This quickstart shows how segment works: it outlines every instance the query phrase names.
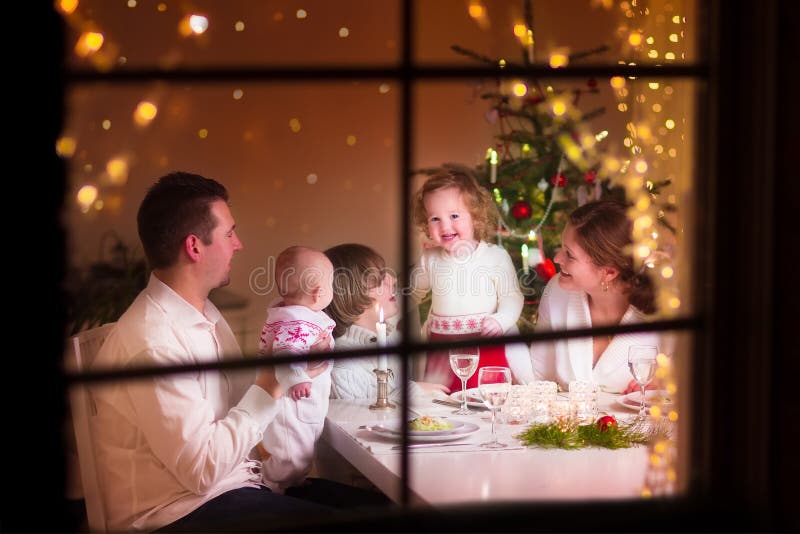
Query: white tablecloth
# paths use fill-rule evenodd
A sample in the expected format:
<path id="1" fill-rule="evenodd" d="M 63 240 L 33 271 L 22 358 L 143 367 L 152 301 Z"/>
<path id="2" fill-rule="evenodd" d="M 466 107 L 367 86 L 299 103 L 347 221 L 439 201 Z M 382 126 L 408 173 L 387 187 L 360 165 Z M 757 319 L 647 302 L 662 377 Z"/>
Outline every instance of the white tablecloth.
<path id="1" fill-rule="evenodd" d="M 481 448 L 479 444 L 488 440 L 490 433 L 490 413 L 485 411 L 462 417 L 451 413 L 455 408 L 422 401 L 415 404 L 411 415 L 445 416 L 478 424 L 481 430 L 450 443 L 468 443 L 472 445 L 412 449 L 410 455 L 410 487 L 413 501 L 434 505 L 458 504 L 478 501 L 573 500 L 638 498 L 641 493 L 648 460 L 648 448 L 641 446 L 615 450 L 592 448 L 570 450 L 523 447 L 513 436 L 525 429 L 524 425 L 496 424 L 498 440 L 509 444 L 507 449 L 492 450 Z M 391 449 L 399 443 L 359 427 L 376 423 L 398 421 L 399 410 L 373 411 L 368 408 L 372 401 L 354 401 L 332 400 L 322 438 L 374 484 L 394 500 L 399 500 L 401 451 Z M 617 395 L 600 393 L 600 410 L 622 419 L 632 417 L 636 413 L 616 403 Z"/>

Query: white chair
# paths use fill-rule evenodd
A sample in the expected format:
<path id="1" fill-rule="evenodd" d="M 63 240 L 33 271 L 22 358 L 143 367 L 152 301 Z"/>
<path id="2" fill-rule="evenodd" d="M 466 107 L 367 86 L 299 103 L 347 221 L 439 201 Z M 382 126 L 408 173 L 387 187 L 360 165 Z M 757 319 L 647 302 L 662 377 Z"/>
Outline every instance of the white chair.
<path id="1" fill-rule="evenodd" d="M 89 529 L 94 532 L 103 532 L 107 531 L 103 498 L 95 462 L 94 445 L 92 440 L 90 419 L 97 413 L 88 386 L 77 385 L 70 388 L 70 405 L 76 441 L 79 465 Z M 81 332 L 71 338 L 67 352 L 67 369 L 75 373 L 90 367 L 105 340 L 115 323 L 108 323 L 102 326 Z"/>

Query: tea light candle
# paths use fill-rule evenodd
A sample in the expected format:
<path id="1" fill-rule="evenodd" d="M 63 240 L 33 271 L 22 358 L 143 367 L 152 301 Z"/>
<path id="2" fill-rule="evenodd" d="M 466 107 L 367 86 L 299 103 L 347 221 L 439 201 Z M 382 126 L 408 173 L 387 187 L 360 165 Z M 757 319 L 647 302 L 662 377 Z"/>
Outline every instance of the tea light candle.
<path id="1" fill-rule="evenodd" d="M 552 417 L 558 420 L 564 419 L 568 419 L 570 415 L 570 403 L 566 400 L 560 399 L 551 402 L 551 409 L 550 409 Z"/>
<path id="2" fill-rule="evenodd" d="M 384 320 L 384 312 L 382 306 L 379 309 L 379 320 L 376 324 L 377 342 L 378 347 L 381 348 L 385 347 L 387 342 L 386 327 L 387 326 Z M 388 360 L 385 353 L 380 353 L 378 357 L 378 370 L 386 371 L 388 367 Z"/>
<path id="3" fill-rule="evenodd" d="M 585 381 L 572 381 L 569 385 L 569 401 L 572 414 L 578 421 L 585 422 L 593 420 L 595 415 L 597 399 L 597 389 L 595 384 Z"/>
<path id="4" fill-rule="evenodd" d="M 497 175 L 498 155 L 496 150 L 490 148 L 490 183 L 496 183 Z"/>
<path id="5" fill-rule="evenodd" d="M 557 383 L 550 381 L 536 381 L 529 386 L 532 392 L 532 419 L 534 423 L 543 424 L 550 422 L 550 409 L 551 403 L 555 401 L 557 393 Z"/>

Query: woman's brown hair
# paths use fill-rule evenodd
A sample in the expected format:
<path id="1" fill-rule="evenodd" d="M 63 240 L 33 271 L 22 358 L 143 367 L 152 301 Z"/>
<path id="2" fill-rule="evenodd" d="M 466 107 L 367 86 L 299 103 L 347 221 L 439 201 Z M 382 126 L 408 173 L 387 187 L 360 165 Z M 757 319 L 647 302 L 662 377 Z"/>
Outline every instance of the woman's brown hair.
<path id="1" fill-rule="evenodd" d="M 495 230 L 499 215 L 494 200 L 488 190 L 480 186 L 474 177 L 463 172 L 449 171 L 440 171 L 426 180 L 415 196 L 414 211 L 414 221 L 418 228 L 427 236 L 428 230 L 428 217 L 424 202 L 425 196 L 435 191 L 450 188 L 455 188 L 460 192 L 472 218 L 475 236 L 478 241 L 488 241 L 492 236 Z"/>
<path id="2" fill-rule="evenodd" d="M 575 231 L 578 243 L 595 265 L 601 267 L 606 266 L 613 267 L 619 271 L 617 279 L 621 283 L 630 303 L 644 313 L 651 314 L 656 311 L 655 300 L 655 289 L 652 281 L 646 271 L 634 272 L 633 259 L 629 252 L 632 241 L 632 225 L 627 215 L 627 209 L 623 203 L 608 200 L 587 203 L 572 212 L 569 217 L 569 223 Z"/>
<path id="3" fill-rule="evenodd" d="M 328 249 L 324 252 L 334 266 L 333 289 L 333 298 L 329 306 L 324 310 L 336 323 L 333 333 L 334 338 L 339 337 L 356 321 L 367 308 L 373 305 L 373 299 L 367 294 L 370 290 L 380 285 L 386 273 L 384 258 L 371 248 L 360 244 L 341 244 Z"/>

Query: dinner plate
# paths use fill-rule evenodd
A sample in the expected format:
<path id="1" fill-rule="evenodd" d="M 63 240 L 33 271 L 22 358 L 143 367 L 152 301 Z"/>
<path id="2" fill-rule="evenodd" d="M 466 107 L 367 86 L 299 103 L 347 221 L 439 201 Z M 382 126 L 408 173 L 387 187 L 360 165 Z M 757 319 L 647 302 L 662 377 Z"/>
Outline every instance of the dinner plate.
<path id="1" fill-rule="evenodd" d="M 649 408 L 654 401 L 664 406 L 670 406 L 673 402 L 673 395 L 665 390 L 646 390 L 644 406 Z M 639 410 L 641 401 L 641 392 L 637 391 L 638 392 L 632 392 L 619 398 L 619 403 L 628 408 Z"/>
<path id="2" fill-rule="evenodd" d="M 486 408 L 486 407 L 479 392 L 478 388 L 470 388 L 466 390 L 467 398 L 467 402 L 468 406 L 476 408 Z M 459 390 L 450 394 L 450 398 L 458 403 L 462 403 L 462 392 L 463 391 Z"/>
<path id="3" fill-rule="evenodd" d="M 431 431 L 409 431 L 409 438 L 414 441 L 444 441 L 455 440 L 473 433 L 479 429 L 479 426 L 470 422 L 452 420 L 448 418 L 447 422 L 451 424 L 453 428 L 445 430 Z M 401 438 L 401 432 L 397 423 L 387 422 L 384 421 L 365 425 L 367 430 L 377 435 L 388 438 L 397 439 Z"/>

